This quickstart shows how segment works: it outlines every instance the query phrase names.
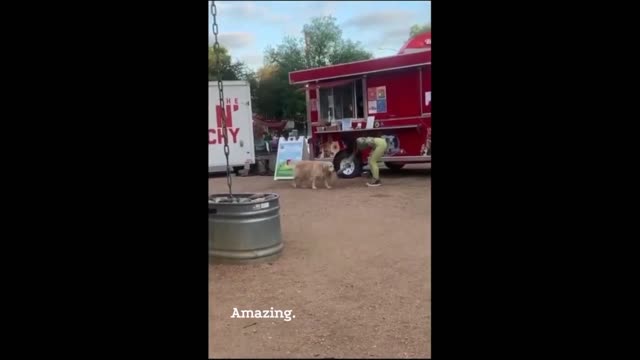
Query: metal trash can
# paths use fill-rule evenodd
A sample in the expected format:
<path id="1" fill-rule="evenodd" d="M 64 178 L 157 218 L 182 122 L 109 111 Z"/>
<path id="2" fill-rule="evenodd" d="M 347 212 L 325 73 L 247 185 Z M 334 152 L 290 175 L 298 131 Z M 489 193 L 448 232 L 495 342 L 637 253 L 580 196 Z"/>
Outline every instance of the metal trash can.
<path id="1" fill-rule="evenodd" d="M 273 193 L 261 194 L 244 193 L 242 194 L 234 194 L 232 199 L 228 194 L 214 194 L 209 197 L 209 259 L 215 263 L 234 263 L 238 264 L 262 262 L 273 260 L 280 256 L 283 249 L 283 245 L 281 233 L 279 196 Z"/>

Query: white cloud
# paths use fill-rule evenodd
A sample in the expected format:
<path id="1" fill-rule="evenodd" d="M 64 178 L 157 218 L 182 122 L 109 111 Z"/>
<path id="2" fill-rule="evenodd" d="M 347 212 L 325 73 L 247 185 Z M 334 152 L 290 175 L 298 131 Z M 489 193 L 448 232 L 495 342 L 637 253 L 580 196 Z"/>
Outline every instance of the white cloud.
<path id="1" fill-rule="evenodd" d="M 338 7 L 340 3 L 339 1 L 320 1 L 321 4 L 317 12 L 317 16 L 323 16 L 336 15 L 336 12 Z"/>
<path id="2" fill-rule="evenodd" d="M 273 1 L 269 3 L 285 3 L 291 10 L 291 12 L 296 15 L 290 18 L 290 21 L 283 22 L 282 33 L 283 33 L 282 37 L 287 36 L 291 36 L 296 37 L 300 36 L 304 25 L 309 24 L 312 18 L 324 16 L 336 16 L 337 12 L 337 8 L 341 2 L 339 1 L 307 1 L 289 2 L 285 1 L 283 2 Z"/>
<path id="3" fill-rule="evenodd" d="M 410 33 L 410 28 L 398 28 L 394 29 L 387 30 L 383 33 L 383 37 L 388 38 L 404 38 L 408 40 Z"/>
<path id="4" fill-rule="evenodd" d="M 431 22 L 423 18 L 425 14 L 404 10 L 382 10 L 376 11 L 364 12 L 349 19 L 343 23 L 343 28 L 372 35 L 365 42 L 365 46 L 379 56 L 386 56 L 394 54 L 393 50 L 399 50 L 402 45 L 409 39 L 411 25 Z"/>
<path id="5" fill-rule="evenodd" d="M 302 25 L 290 24 L 286 26 L 285 26 L 283 31 L 285 36 L 291 36 L 295 37 L 297 36 L 301 36 L 302 30 Z"/>
<path id="6" fill-rule="evenodd" d="M 364 44 L 367 49 L 377 54 L 383 54 L 386 56 L 395 54 L 409 38 L 408 34 L 401 37 L 400 36 L 392 38 L 392 37 L 385 38 L 368 41 Z"/>
<path id="7" fill-rule="evenodd" d="M 263 64 L 264 56 L 260 54 L 251 54 L 247 55 L 239 56 L 238 58 L 243 62 L 250 68 L 254 70 L 256 70 L 261 67 L 263 66 Z"/>
<path id="8" fill-rule="evenodd" d="M 302 18 L 306 20 L 312 17 L 335 15 L 339 6 L 345 3 L 340 1 L 298 1 L 296 2 L 287 2 L 290 8 L 292 4 L 298 10 L 296 18 Z"/>
<path id="9" fill-rule="evenodd" d="M 398 49 L 409 39 L 410 32 L 410 28 L 399 27 L 401 28 L 389 29 L 384 31 L 379 39 L 377 43 L 379 47 L 387 48 Z"/>
<path id="10" fill-rule="evenodd" d="M 358 15 L 348 20 L 344 24 L 344 26 L 351 26 L 360 29 L 368 29 L 392 27 L 396 25 L 403 24 L 409 28 L 416 17 L 416 13 L 406 10 L 395 10 L 391 11 L 376 11 Z"/>
<path id="11" fill-rule="evenodd" d="M 219 43 L 223 46 L 229 49 L 237 49 L 249 46 L 254 43 L 254 34 L 246 32 L 221 32 L 218 36 Z"/>
<path id="12" fill-rule="evenodd" d="M 258 18 L 273 23 L 291 21 L 291 16 L 284 14 L 280 14 L 272 11 L 269 7 L 264 5 L 267 3 L 246 1 L 218 1 L 216 4 L 219 17 L 220 16 L 230 17 L 238 19 L 247 20 Z"/>

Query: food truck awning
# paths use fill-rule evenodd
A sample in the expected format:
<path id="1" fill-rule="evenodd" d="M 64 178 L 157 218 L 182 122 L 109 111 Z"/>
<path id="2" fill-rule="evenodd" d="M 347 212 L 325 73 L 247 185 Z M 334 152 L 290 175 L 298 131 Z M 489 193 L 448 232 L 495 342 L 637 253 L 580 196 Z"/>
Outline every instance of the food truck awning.
<path id="1" fill-rule="evenodd" d="M 309 84 L 308 86 L 298 89 L 299 91 L 310 90 L 314 90 L 320 88 L 336 87 L 350 83 L 354 81 L 353 79 L 348 79 L 350 80 L 342 80 L 330 81 L 314 84 Z"/>
<path id="2" fill-rule="evenodd" d="M 295 71 L 289 73 L 289 84 L 300 84 L 318 81 L 366 74 L 399 69 L 431 64 L 431 51 L 429 50 L 405 54 L 401 54 L 368 60 L 347 63 L 317 68 Z"/>

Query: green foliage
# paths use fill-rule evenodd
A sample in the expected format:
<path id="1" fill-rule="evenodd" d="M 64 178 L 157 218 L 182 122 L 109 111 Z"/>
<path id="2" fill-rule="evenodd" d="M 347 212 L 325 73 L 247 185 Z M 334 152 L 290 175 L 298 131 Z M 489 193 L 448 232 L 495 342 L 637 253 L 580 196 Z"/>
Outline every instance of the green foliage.
<path id="1" fill-rule="evenodd" d="M 232 63 L 231 57 L 225 47 L 219 46 L 219 52 L 220 60 L 219 67 L 216 64 L 216 52 L 213 47 L 209 47 L 208 61 L 209 81 L 216 81 L 218 77 L 218 70 L 222 70 L 222 80 L 239 80 L 247 78 L 248 71 L 245 64 L 239 61 Z"/>
<path id="2" fill-rule="evenodd" d="M 254 111 L 268 118 L 304 120 L 306 110 L 305 92 L 299 90 L 299 86 L 289 85 L 288 73 L 292 71 L 325 66 L 361 60 L 371 59 L 373 55 L 364 49 L 360 43 L 342 38 L 342 31 L 337 24 L 336 17 L 314 17 L 310 23 L 303 26 L 303 37 L 285 37 L 281 44 L 267 49 L 265 53 L 265 65 L 258 71 L 256 97 L 254 103 Z"/>
<path id="3" fill-rule="evenodd" d="M 430 24 L 426 24 L 422 25 L 414 24 L 410 29 L 410 38 L 414 36 L 422 33 L 431 31 L 431 26 Z"/>

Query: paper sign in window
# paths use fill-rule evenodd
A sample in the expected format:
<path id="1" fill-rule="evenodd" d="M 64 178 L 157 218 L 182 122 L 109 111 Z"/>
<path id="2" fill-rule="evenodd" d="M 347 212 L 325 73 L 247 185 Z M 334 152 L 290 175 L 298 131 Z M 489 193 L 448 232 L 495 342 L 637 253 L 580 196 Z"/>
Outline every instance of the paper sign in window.
<path id="1" fill-rule="evenodd" d="M 371 114 L 376 114 L 377 112 L 377 101 L 375 100 L 371 101 L 368 101 L 368 113 Z"/>
<path id="2" fill-rule="evenodd" d="M 376 100 L 376 88 L 368 88 L 367 91 L 367 99 L 368 101 L 372 101 Z"/>

